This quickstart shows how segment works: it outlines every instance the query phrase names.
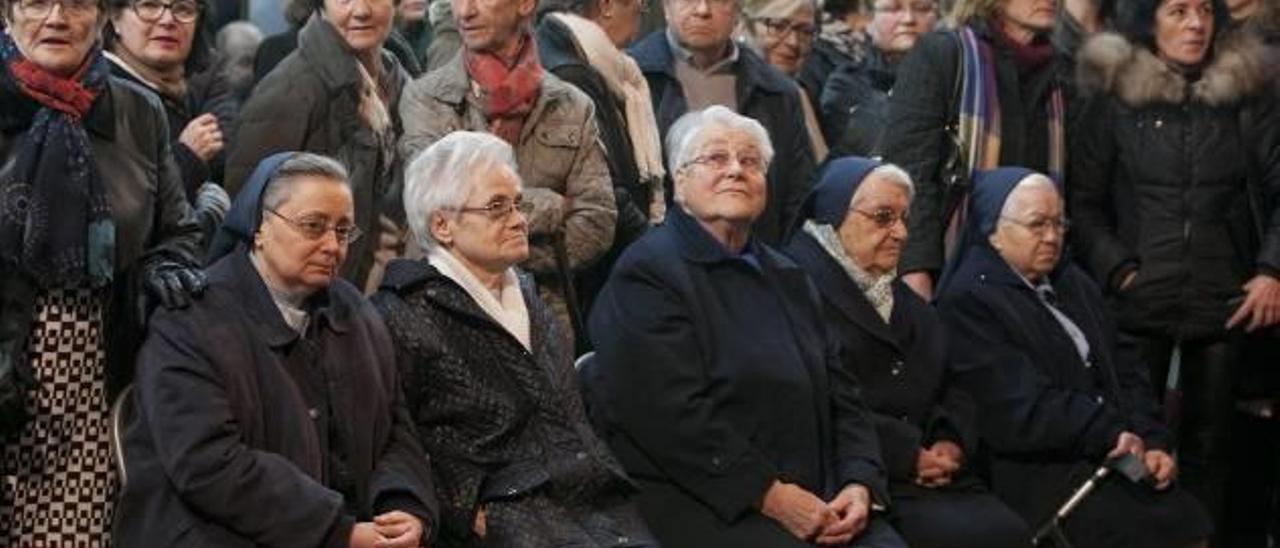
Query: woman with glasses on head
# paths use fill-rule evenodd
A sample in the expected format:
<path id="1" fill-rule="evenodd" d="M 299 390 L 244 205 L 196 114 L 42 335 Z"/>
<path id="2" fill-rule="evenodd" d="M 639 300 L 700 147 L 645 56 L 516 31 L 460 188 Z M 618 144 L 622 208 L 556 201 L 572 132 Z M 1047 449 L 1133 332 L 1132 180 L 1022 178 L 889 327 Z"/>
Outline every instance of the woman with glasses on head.
<path id="1" fill-rule="evenodd" d="M 528 255 L 528 202 L 524 201 L 511 146 L 493 134 L 459 131 L 447 135 L 424 150 L 406 170 L 404 198 L 409 226 L 426 259 L 393 261 L 374 301 L 388 323 L 405 376 L 405 385 L 420 438 L 432 458 L 432 468 L 442 504 L 442 542 L 458 546 L 656 546 L 630 499 L 636 491 L 609 450 L 590 429 L 579 394 L 571 356 L 558 333 L 559 325 L 548 306 L 540 300 L 530 277 L 514 270 Z"/>
<path id="2" fill-rule="evenodd" d="M 0 0 L 0 243 L 0 546 L 105 546 L 117 481 L 112 463 L 108 421 L 112 402 L 133 379 L 134 361 L 148 308 L 143 289 L 165 306 L 184 306 L 204 285 L 196 257 L 199 235 L 170 156 L 164 113 L 151 94 L 112 76 L 96 40 L 108 17 L 100 0 Z"/>
<path id="3" fill-rule="evenodd" d="M 870 46 L 860 62 L 843 65 L 831 76 L 821 93 L 821 108 L 824 134 L 835 156 L 856 155 L 880 157 L 890 94 L 897 79 L 897 70 L 903 57 L 910 51 L 920 37 L 932 31 L 938 20 L 938 0 L 877 0 L 873 3 L 871 20 L 866 29 L 870 39 Z"/>
<path id="4" fill-rule="evenodd" d="M 995 493 L 1035 528 L 1047 523 L 1075 491 L 1103 464 L 1124 456 L 1135 462 L 1125 475 L 1114 469 L 1058 526 L 1072 546 L 1098 548 L 1183 548 L 1201 545 L 1212 526 L 1201 504 L 1174 483 L 1178 468 L 1170 452 L 1171 438 L 1153 398 L 1140 357 L 1117 338 L 1116 327 L 1097 287 L 1079 267 L 1062 258 L 1067 226 L 1063 201 L 1055 183 L 1044 175 L 1021 167 L 979 172 L 974 182 L 967 223 L 956 252 L 940 281 L 937 307 L 949 334 L 957 384 L 976 401 L 978 431 L 989 459 L 989 476 Z M 1126 479 L 1134 471 L 1147 476 L 1141 481 Z"/>
<path id="5" fill-rule="evenodd" d="M 392 219 L 398 217 L 399 205 L 389 196 L 399 160 L 394 148 L 402 129 L 396 106 L 409 77 L 393 54 L 383 48 L 392 30 L 396 0 L 300 0 L 308 3 L 312 14 L 298 34 L 297 48 L 259 82 L 241 111 L 234 141 L 227 154 L 226 187 L 234 196 L 261 159 L 280 150 L 301 150 L 334 157 L 348 169 L 355 206 L 356 224 L 369 236 L 354 243 L 341 275 L 368 293 L 375 289 L 382 265 L 396 252 L 401 234 Z"/>
<path id="6" fill-rule="evenodd" d="M 828 152 L 828 146 L 815 113 L 815 106 L 821 92 L 820 83 L 815 85 L 809 79 L 798 79 L 813 49 L 818 20 L 817 16 L 818 6 L 814 0 L 748 0 L 743 3 L 743 12 L 741 37 L 744 42 L 755 49 L 766 62 L 790 78 L 799 87 L 802 110 L 811 148 L 817 163 L 825 159 Z M 809 89 L 806 85 L 819 89 Z"/>
<path id="7" fill-rule="evenodd" d="M 154 92 L 161 100 L 168 118 L 172 153 L 178 165 L 188 200 L 193 203 L 207 243 L 211 241 L 229 206 L 229 197 L 221 187 L 226 136 L 233 124 L 237 105 L 232 87 L 221 78 L 194 78 L 209 67 L 214 52 L 207 26 L 207 0 L 108 0 L 109 23 L 104 30 L 105 54 L 111 65 L 113 75 L 138 84 Z"/>
<path id="8" fill-rule="evenodd" d="M 333 159 L 306 153 L 280 153 L 264 159 L 236 200 L 212 252 L 220 258 L 208 269 L 209 285 L 204 297 L 185 310 L 155 314 L 139 358 L 132 416 L 125 430 L 122 455 L 127 475 L 114 526 L 115 541 L 122 546 L 316 547 L 327 546 L 416 548 L 433 537 L 437 511 L 427 459 L 416 440 L 401 390 L 392 341 L 379 315 L 354 286 L 337 277 L 351 244 L 362 235 L 354 220 L 352 193 L 345 169 Z"/>
<path id="9" fill-rule="evenodd" d="M 669 165 L 673 167 L 675 203 L 665 223 L 647 234 L 625 251 L 591 313 L 591 333 L 597 349 L 597 361 L 583 373 L 592 413 L 628 473 L 639 484 L 638 507 L 662 545 L 682 547 L 795 547 L 815 545 L 887 547 L 906 546 L 874 509 L 889 503 L 876 433 L 852 375 L 838 363 L 816 294 L 803 270 L 753 236 L 751 226 L 766 206 L 765 173 L 774 154 L 768 135 L 759 123 L 716 105 L 679 118 L 668 135 Z"/>
<path id="10" fill-rule="evenodd" d="M 824 318 L 838 340 L 840 363 L 863 384 L 862 394 L 872 412 L 893 503 L 889 520 L 910 546 L 918 548 L 1013 548 L 1030 546 L 1031 533 L 1026 523 L 986 490 L 973 465 L 979 445 L 972 401 L 956 386 L 946 333 L 934 309 L 896 278 L 897 259 L 906 236 L 906 220 L 914 185 L 899 167 L 859 157 L 845 157 L 827 164 L 806 203 L 804 225 L 783 251 L 810 276 L 823 298 Z"/>

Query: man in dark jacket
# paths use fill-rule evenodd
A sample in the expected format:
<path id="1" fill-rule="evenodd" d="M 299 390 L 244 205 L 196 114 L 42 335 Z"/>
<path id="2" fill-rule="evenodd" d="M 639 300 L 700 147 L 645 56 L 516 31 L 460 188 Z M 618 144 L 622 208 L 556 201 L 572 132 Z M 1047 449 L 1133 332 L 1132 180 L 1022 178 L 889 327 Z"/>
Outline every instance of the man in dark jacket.
<path id="1" fill-rule="evenodd" d="M 767 177 L 767 208 L 755 222 L 753 234 L 768 244 L 784 242 L 809 187 L 809 177 L 814 165 L 798 89 L 790 79 L 766 63 L 754 52 L 737 46 L 731 39 L 741 9 L 736 0 L 664 0 L 668 27 L 663 31 L 651 33 L 628 51 L 636 60 L 648 81 L 659 131 L 664 135 L 677 118 L 687 112 L 718 104 L 759 121 L 769 133 L 776 155 Z"/>

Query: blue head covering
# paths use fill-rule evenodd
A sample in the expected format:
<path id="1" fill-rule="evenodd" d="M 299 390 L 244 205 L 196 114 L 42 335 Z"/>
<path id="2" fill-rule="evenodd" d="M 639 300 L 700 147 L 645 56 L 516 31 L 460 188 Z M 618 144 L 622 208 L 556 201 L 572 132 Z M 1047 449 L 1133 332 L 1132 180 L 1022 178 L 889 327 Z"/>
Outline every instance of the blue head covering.
<path id="1" fill-rule="evenodd" d="M 260 161 L 248 180 L 236 196 L 231 207 L 210 248 L 206 262 L 211 263 L 230 253 L 241 243 L 247 244 L 252 243 L 254 235 L 261 223 L 263 211 L 262 200 L 268 183 L 280 165 L 299 153 L 294 151 L 287 151 L 274 154 Z"/>
<path id="2" fill-rule="evenodd" d="M 977 172 L 974 177 L 967 210 L 967 221 L 956 245 L 955 250 L 943 271 L 935 293 L 940 295 L 971 250 L 976 247 L 989 246 L 988 236 L 995 232 L 1004 206 L 1008 198 L 1019 183 L 1028 177 L 1040 173 L 1030 169 L 1019 167 L 1001 167 L 996 169 Z"/>
<path id="3" fill-rule="evenodd" d="M 802 219 L 812 219 L 820 223 L 838 227 L 847 214 L 850 202 L 856 191 L 871 171 L 884 164 L 880 161 L 858 156 L 847 156 L 829 162 L 824 166 L 819 180 L 807 198 Z"/>

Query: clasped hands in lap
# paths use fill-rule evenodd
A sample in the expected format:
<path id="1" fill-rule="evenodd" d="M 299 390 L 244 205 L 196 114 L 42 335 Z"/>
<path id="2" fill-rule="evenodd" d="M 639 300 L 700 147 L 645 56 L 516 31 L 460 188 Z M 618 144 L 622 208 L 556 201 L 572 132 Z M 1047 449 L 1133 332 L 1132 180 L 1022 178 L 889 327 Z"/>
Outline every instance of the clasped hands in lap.
<path id="1" fill-rule="evenodd" d="M 870 511 L 870 494 L 866 487 L 858 484 L 851 484 L 842 489 L 831 501 L 827 502 L 800 486 L 775 480 L 766 492 L 761 505 L 761 513 L 778 522 L 789 532 L 796 537 L 822 545 L 845 545 L 866 528 Z"/>

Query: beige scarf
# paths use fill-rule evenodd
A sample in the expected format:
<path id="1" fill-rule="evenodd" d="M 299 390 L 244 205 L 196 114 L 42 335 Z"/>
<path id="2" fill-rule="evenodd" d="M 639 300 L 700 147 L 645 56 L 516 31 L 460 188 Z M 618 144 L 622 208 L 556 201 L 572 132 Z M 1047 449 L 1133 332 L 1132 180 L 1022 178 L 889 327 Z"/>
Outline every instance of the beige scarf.
<path id="1" fill-rule="evenodd" d="M 609 88 L 623 102 L 627 127 L 641 179 L 651 186 L 653 199 L 649 208 L 650 220 L 655 223 L 661 221 L 665 214 L 665 204 L 663 178 L 665 174 L 662 157 L 661 141 L 653 111 L 647 82 L 633 59 L 615 47 L 602 28 L 594 22 L 573 14 L 559 12 L 548 15 L 569 28 L 578 49 L 592 66 L 601 74 Z"/>
<path id="2" fill-rule="evenodd" d="M 835 228 L 829 225 L 817 223 L 808 219 L 803 226 L 803 230 L 815 238 L 827 253 L 836 260 L 862 291 L 878 314 L 887 324 L 890 320 L 894 304 L 892 283 L 897 276 L 896 272 L 890 272 L 880 276 L 875 276 L 860 268 L 845 251 Z"/>

